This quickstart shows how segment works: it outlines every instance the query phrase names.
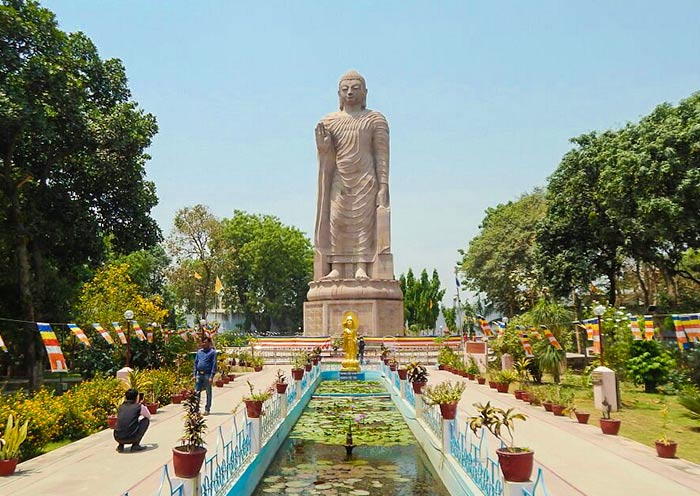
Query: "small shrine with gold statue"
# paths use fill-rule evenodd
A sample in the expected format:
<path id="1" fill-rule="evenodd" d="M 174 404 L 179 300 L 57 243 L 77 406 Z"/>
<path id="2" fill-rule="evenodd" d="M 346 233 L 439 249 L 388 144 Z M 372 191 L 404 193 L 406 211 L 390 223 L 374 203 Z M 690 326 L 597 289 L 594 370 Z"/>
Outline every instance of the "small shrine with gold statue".
<path id="1" fill-rule="evenodd" d="M 358 357 L 358 350 L 357 333 L 359 326 L 359 321 L 356 314 L 351 311 L 347 311 L 343 314 L 342 321 L 343 335 L 342 342 L 342 346 L 344 353 L 344 359 L 341 364 L 340 378 L 355 379 L 357 377 L 349 377 L 361 371 L 360 364 Z"/>

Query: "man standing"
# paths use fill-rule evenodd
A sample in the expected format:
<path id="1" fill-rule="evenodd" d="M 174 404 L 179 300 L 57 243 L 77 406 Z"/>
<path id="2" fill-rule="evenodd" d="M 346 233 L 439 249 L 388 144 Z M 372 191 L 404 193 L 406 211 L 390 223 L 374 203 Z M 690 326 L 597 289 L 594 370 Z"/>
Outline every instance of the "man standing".
<path id="1" fill-rule="evenodd" d="M 124 444 L 131 444 L 131 452 L 143 451 L 146 447 L 141 445 L 140 442 L 148 428 L 150 421 L 150 412 L 141 402 L 137 402 L 138 391 L 132 388 L 126 391 L 125 396 L 125 401 L 118 407 L 117 422 L 114 431 L 114 438 L 118 444 L 117 451 L 121 453 L 124 449 Z"/>
<path id="2" fill-rule="evenodd" d="M 194 361 L 195 391 L 197 394 L 201 394 L 202 388 L 205 388 L 207 396 L 205 408 L 203 415 L 209 415 L 212 402 L 212 385 L 217 368 L 217 353 L 212 347 L 212 340 L 208 337 L 203 337 L 201 343 L 201 347 L 197 352 Z"/>
<path id="3" fill-rule="evenodd" d="M 363 335 L 358 338 L 358 357 L 360 364 L 364 364 L 365 341 Z"/>

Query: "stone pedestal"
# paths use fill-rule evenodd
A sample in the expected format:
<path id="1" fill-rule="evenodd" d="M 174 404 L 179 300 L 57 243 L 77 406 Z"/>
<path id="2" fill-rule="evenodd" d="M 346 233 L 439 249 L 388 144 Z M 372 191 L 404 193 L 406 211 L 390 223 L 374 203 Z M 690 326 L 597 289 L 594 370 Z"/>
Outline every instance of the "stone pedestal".
<path id="1" fill-rule="evenodd" d="M 403 329 L 403 302 L 401 298 L 395 299 L 364 298 L 360 299 L 349 299 L 323 298 L 312 300 L 310 291 L 308 302 L 304 303 L 304 336 L 318 336 L 337 335 L 342 333 L 342 316 L 347 311 L 352 311 L 357 315 L 360 324 L 358 334 L 370 337 L 379 337 L 389 335 L 401 334 Z M 350 282 L 355 283 L 360 282 L 352 279 Z M 318 283 L 309 283 L 312 287 Z M 396 285 L 398 290 L 398 282 L 394 281 Z"/>
<path id="2" fill-rule="evenodd" d="M 603 404 L 604 399 L 611 407 L 611 411 L 616 412 L 619 406 L 618 403 L 616 381 L 615 372 L 607 367 L 599 366 L 592 371 L 591 378 L 593 386 L 594 400 L 594 407 L 599 410 L 603 410 L 605 408 Z"/>

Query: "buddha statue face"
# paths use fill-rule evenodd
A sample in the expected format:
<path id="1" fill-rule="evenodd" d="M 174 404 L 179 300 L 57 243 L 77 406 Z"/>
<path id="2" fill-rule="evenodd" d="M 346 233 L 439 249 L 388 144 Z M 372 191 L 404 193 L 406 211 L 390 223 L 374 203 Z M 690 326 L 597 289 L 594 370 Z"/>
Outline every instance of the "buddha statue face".
<path id="1" fill-rule="evenodd" d="M 362 109 L 366 109 L 366 104 L 367 90 L 364 78 L 358 73 L 354 71 L 350 71 L 341 77 L 339 84 L 338 94 L 339 98 L 339 104 L 340 110 L 344 109 L 345 105 L 354 105 L 361 104 Z"/>
<path id="2" fill-rule="evenodd" d="M 354 322 L 352 316 L 348 316 L 345 320 L 344 325 L 344 327 L 351 329 L 353 328 L 354 324 Z"/>

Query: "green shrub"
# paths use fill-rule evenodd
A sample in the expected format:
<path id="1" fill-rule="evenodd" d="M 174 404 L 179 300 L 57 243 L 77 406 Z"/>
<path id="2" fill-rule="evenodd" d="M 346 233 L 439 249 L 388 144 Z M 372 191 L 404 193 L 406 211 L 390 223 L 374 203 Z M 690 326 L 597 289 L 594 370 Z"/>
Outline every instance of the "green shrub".
<path id="1" fill-rule="evenodd" d="M 632 342 L 631 350 L 632 356 L 627 362 L 627 369 L 629 376 L 635 384 L 644 384 L 646 393 L 651 393 L 655 392 L 657 386 L 666 382 L 670 370 L 675 364 L 673 360 L 661 347 L 657 341 L 651 340 L 649 341 L 643 340 Z"/>

